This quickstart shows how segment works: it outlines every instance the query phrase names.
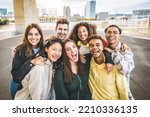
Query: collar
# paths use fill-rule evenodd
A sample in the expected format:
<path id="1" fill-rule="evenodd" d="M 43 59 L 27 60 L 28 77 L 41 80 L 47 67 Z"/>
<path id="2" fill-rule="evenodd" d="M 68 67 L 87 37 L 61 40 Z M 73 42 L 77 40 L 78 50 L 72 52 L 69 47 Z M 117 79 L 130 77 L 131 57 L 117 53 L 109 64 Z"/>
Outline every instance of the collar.
<path id="1" fill-rule="evenodd" d="M 116 47 L 116 50 L 120 50 L 121 46 L 121 42 L 119 41 Z"/>
<path id="2" fill-rule="evenodd" d="M 49 62 L 51 61 L 47 59 L 46 62 L 47 65 L 52 65 L 53 63 L 54 62 Z"/>
<path id="3" fill-rule="evenodd" d="M 90 63 L 90 66 L 94 68 L 94 67 L 98 67 L 97 68 L 101 69 L 105 68 L 105 63 L 103 63 L 100 65 L 95 62 L 93 56 Z"/>

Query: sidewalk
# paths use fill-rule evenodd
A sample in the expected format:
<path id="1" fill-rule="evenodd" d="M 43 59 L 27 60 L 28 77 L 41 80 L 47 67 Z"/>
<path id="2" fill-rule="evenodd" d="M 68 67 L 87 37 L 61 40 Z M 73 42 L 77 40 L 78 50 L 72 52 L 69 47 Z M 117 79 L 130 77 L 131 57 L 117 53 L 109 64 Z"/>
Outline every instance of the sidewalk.
<path id="1" fill-rule="evenodd" d="M 150 40 L 150 34 L 146 33 L 141 34 L 143 33 L 131 33 L 123 31 L 125 32 L 121 35 L 127 36 L 131 36 L 130 37 L 143 39 L 148 40 Z"/>

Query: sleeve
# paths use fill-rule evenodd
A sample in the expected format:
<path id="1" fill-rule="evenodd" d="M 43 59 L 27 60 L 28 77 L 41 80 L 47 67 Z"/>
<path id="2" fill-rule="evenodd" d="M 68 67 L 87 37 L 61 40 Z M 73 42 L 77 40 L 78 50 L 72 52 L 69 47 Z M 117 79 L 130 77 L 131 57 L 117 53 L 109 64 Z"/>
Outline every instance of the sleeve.
<path id="1" fill-rule="evenodd" d="M 124 74 L 121 74 L 118 70 L 117 68 L 116 70 L 116 83 L 118 91 L 120 101 L 121 100 L 128 100 L 128 96 L 126 83 L 125 79 L 123 75 Z"/>
<path id="2" fill-rule="evenodd" d="M 85 54 L 86 64 L 85 62 L 85 67 L 86 71 L 89 71 L 91 59 L 92 57 L 93 56 L 89 53 L 90 54 Z"/>
<path id="3" fill-rule="evenodd" d="M 110 54 L 107 50 L 103 50 L 103 51 L 105 58 L 105 62 L 106 64 L 109 63 L 114 65 L 114 63 L 111 56 L 111 52 Z"/>
<path id="4" fill-rule="evenodd" d="M 132 50 L 127 50 L 124 52 L 122 52 L 120 50 L 112 52 L 112 55 L 111 55 L 114 62 L 119 71 L 125 75 L 131 74 L 129 73 L 134 69 L 134 65 L 133 54 L 131 51 Z"/>
<path id="5" fill-rule="evenodd" d="M 13 57 L 12 68 L 11 73 L 13 77 L 13 80 L 18 83 L 20 83 L 22 80 L 29 72 L 34 65 L 30 62 L 32 60 L 30 59 L 26 61 L 25 60 L 25 56 L 24 56 L 22 51 L 20 55 L 19 50 L 15 55 L 14 59 Z"/>
<path id="6" fill-rule="evenodd" d="M 54 87 L 56 95 L 56 100 L 69 100 L 69 97 L 67 91 L 65 87 L 64 79 L 63 70 L 57 70 L 54 77 Z"/>
<path id="7" fill-rule="evenodd" d="M 44 72 L 43 66 L 38 66 L 40 67 L 36 66 L 34 67 L 36 68 L 34 68 L 30 71 L 29 78 L 30 76 L 29 81 L 28 87 L 29 89 L 29 93 L 31 97 L 32 100 L 41 100 L 42 98 L 43 89 L 43 85 L 45 85 L 44 82 L 44 75 L 45 77 Z"/>

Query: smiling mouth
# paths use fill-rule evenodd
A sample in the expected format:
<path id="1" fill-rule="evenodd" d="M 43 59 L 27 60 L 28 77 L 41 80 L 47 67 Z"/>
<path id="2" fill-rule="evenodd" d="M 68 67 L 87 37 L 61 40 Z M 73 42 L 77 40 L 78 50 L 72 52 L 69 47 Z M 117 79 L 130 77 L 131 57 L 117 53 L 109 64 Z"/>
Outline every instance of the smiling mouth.
<path id="1" fill-rule="evenodd" d="M 75 54 L 71 56 L 73 57 L 71 58 L 76 59 L 77 58 L 77 54 Z"/>
<path id="2" fill-rule="evenodd" d="M 99 50 L 95 51 L 92 51 L 92 53 L 93 55 L 97 55 L 99 52 Z"/>
<path id="3" fill-rule="evenodd" d="M 87 37 L 85 36 L 80 36 L 81 39 L 85 39 Z"/>
<path id="4" fill-rule="evenodd" d="M 114 40 L 114 37 L 113 36 L 109 36 L 108 39 L 110 40 Z"/>
<path id="5" fill-rule="evenodd" d="M 52 56 L 56 61 L 59 57 L 60 56 Z"/>

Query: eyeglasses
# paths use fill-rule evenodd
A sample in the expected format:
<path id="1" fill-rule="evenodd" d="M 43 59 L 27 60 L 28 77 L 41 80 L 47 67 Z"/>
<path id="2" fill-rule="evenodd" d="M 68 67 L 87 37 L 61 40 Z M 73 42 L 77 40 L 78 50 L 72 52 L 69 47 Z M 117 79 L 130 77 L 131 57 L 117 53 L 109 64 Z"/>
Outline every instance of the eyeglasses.
<path id="1" fill-rule="evenodd" d="M 110 35 L 111 34 L 119 34 L 119 32 L 117 31 L 109 31 L 107 32 L 105 33 Z"/>

